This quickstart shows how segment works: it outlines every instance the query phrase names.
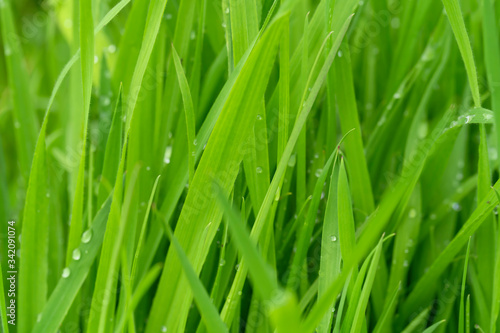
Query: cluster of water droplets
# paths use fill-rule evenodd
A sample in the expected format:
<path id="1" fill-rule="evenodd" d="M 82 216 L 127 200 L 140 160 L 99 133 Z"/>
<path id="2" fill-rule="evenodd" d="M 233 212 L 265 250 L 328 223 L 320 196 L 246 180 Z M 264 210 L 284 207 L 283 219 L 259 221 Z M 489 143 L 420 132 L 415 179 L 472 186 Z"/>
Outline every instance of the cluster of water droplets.
<path id="1" fill-rule="evenodd" d="M 90 242 L 92 238 L 92 230 L 88 229 L 90 230 L 87 230 L 82 234 L 81 241 L 84 245 Z M 76 248 L 72 253 L 72 258 L 74 261 L 78 261 L 82 258 L 82 253 L 80 249 Z M 67 278 L 71 275 L 71 271 L 69 267 L 67 267 L 63 269 L 62 274 L 62 278 Z"/>

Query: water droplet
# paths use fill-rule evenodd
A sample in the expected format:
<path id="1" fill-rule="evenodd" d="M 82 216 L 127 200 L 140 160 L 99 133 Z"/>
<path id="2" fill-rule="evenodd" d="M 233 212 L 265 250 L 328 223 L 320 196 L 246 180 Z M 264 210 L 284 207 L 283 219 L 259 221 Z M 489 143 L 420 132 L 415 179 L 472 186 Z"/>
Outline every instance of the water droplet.
<path id="1" fill-rule="evenodd" d="M 323 170 L 321 169 L 317 169 L 315 173 L 315 175 L 316 177 L 320 177 Z"/>
<path id="2" fill-rule="evenodd" d="M 238 271 L 240 266 L 241 265 L 237 264 L 235 266 L 235 270 Z"/>
<path id="3" fill-rule="evenodd" d="M 413 219 L 414 218 L 417 216 L 417 211 L 415 209 L 411 209 L 409 212 L 409 218 Z"/>
<path id="4" fill-rule="evenodd" d="M 337 237 L 333 235 L 331 237 L 330 235 L 330 239 L 333 243 L 334 242 L 337 240 Z"/>
<path id="5" fill-rule="evenodd" d="M 166 19 L 168 20 L 172 19 L 172 14 L 166 14 Z"/>
<path id="6" fill-rule="evenodd" d="M 166 326 L 162 326 L 161 331 L 163 332 L 167 332 L 167 327 Z"/>
<path id="7" fill-rule="evenodd" d="M 474 119 L 475 115 L 468 115 L 470 116 L 466 116 L 466 121 L 465 122 L 466 124 L 470 122 L 472 119 L 473 117 Z"/>
<path id="8" fill-rule="evenodd" d="M 151 169 L 150 165 L 149 167 L 148 165 L 146 168 L 147 171 L 150 171 Z"/>
<path id="9" fill-rule="evenodd" d="M 219 263 L 219 266 L 224 266 L 226 262 L 225 263 L 225 259 L 221 259 Z"/>
<path id="10" fill-rule="evenodd" d="M 400 92 L 396 92 L 393 96 L 394 99 L 400 99 L 402 97 Z"/>
<path id="11" fill-rule="evenodd" d="M 66 268 L 63 269 L 62 274 L 62 278 L 65 278 L 69 277 L 71 272 L 70 273 L 70 269 L 66 267 Z"/>
<path id="12" fill-rule="evenodd" d="M 37 322 L 40 322 L 42 318 L 42 313 L 39 313 L 37 316 Z"/>
<path id="13" fill-rule="evenodd" d="M 48 198 L 50 197 L 50 193 L 48 191 L 46 194 L 47 199 Z"/>
<path id="14" fill-rule="evenodd" d="M 264 170 L 260 167 L 257 167 L 256 170 L 257 174 L 261 174 L 263 171 Z"/>
<path id="15" fill-rule="evenodd" d="M 337 54 L 339 56 L 337 57 L 342 57 L 343 54 L 341 50 L 339 50 Z"/>
<path id="16" fill-rule="evenodd" d="M 105 97 L 103 100 L 103 104 L 104 106 L 108 106 L 110 103 L 110 99 L 109 97 Z"/>
<path id="17" fill-rule="evenodd" d="M 456 177 L 457 180 L 462 180 L 463 178 L 463 173 L 458 173 Z"/>
<path id="18" fill-rule="evenodd" d="M 407 247 L 404 251 L 404 253 L 409 253 L 409 249 Z"/>
<path id="19" fill-rule="evenodd" d="M 226 8 L 225 13 L 228 14 L 229 14 L 230 10 L 229 8 L 230 7 Z"/>
<path id="20" fill-rule="evenodd" d="M 172 154 L 172 148 L 171 146 L 167 146 L 165 151 L 164 158 L 164 162 L 165 164 L 169 164 L 170 163 L 170 159 Z"/>
<path id="21" fill-rule="evenodd" d="M 17 121 L 15 121 L 14 124 L 15 128 L 20 128 L 21 126 L 19 122 Z"/>
<path id="22" fill-rule="evenodd" d="M 194 145 L 196 146 L 198 143 L 197 139 L 194 139 L 193 144 Z"/>
<path id="23" fill-rule="evenodd" d="M 334 313 L 335 312 L 335 308 L 332 308 L 331 312 Z"/>
<path id="24" fill-rule="evenodd" d="M 492 115 L 488 113 L 484 113 L 483 115 L 485 120 L 490 120 L 494 117 Z"/>
<path id="25" fill-rule="evenodd" d="M 295 154 L 291 156 L 288 162 L 288 166 L 290 167 L 294 167 L 296 163 L 296 156 Z"/>
<path id="26" fill-rule="evenodd" d="M 223 29 L 224 28 L 226 28 L 226 24 L 224 21 L 222 24 Z"/>
<path id="27" fill-rule="evenodd" d="M 238 295 L 241 296 L 242 295 L 242 291 L 238 291 Z"/>
<path id="28" fill-rule="evenodd" d="M 10 56 L 12 53 L 12 51 L 10 47 L 6 45 L 4 48 L 4 53 L 6 57 Z"/>
<path id="29" fill-rule="evenodd" d="M 73 251 L 72 256 L 73 260 L 74 260 L 78 261 L 81 257 L 81 251 L 77 248 Z"/>
<path id="30" fill-rule="evenodd" d="M 194 31 L 192 31 L 190 35 L 191 40 L 194 40 L 196 37 L 196 32 Z"/>
<path id="31" fill-rule="evenodd" d="M 261 114 L 257 114 L 257 120 L 262 120 L 263 118 Z"/>
<path id="32" fill-rule="evenodd" d="M 460 203 L 455 203 L 457 202 L 453 203 L 452 204 L 452 209 L 455 211 L 460 211 L 461 207 L 459 204 Z"/>
<path id="33" fill-rule="evenodd" d="M 108 52 L 111 53 L 115 53 L 116 51 L 116 46 L 113 44 L 112 44 L 108 46 Z"/>
<path id="34" fill-rule="evenodd" d="M 92 237 L 92 230 L 90 229 L 88 230 L 86 230 L 83 234 L 81 239 L 82 243 L 89 243 Z"/>
<path id="35" fill-rule="evenodd" d="M 94 58 L 94 64 L 96 64 L 97 63 L 99 59 L 97 55 L 95 55 Z"/>
<path id="36" fill-rule="evenodd" d="M 437 218 L 436 214 L 431 214 L 430 217 L 431 220 L 435 220 Z"/>
<path id="37" fill-rule="evenodd" d="M 404 267 L 408 267 L 409 265 L 408 261 L 406 259 L 403 264 Z"/>

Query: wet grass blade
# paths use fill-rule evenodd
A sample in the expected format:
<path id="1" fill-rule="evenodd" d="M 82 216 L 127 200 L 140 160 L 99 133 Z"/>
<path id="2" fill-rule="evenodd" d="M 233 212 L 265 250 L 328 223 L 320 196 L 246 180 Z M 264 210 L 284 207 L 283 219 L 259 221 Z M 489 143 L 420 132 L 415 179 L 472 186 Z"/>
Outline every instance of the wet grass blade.
<path id="1" fill-rule="evenodd" d="M 70 308 L 74 299 L 79 291 L 90 270 L 90 269 L 96 258 L 103 240 L 106 227 L 106 223 L 110 209 L 111 203 L 110 197 L 96 215 L 91 226 L 82 236 L 81 242 L 75 254 L 75 259 L 72 260 L 67 268 L 63 271 L 63 275 L 60 279 L 55 289 L 48 300 L 47 305 L 40 314 L 40 319 L 33 328 L 33 332 L 41 333 L 44 332 L 56 332 Z"/>

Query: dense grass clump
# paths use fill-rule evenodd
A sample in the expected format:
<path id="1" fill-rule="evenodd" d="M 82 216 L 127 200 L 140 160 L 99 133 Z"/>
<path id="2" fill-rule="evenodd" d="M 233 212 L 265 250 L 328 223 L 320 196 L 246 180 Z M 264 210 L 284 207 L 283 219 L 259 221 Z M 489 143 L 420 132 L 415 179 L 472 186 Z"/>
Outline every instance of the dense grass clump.
<path id="1" fill-rule="evenodd" d="M 497 212 L 500 196 L 498 152 L 500 145 L 500 76 L 499 1 L 489 0 L 91 0 L 60 1 L 0 0 L 0 245 L 0 326 L 3 332 L 147 332 L 282 332 L 286 333 L 433 332 L 500 332 L 500 231 Z"/>

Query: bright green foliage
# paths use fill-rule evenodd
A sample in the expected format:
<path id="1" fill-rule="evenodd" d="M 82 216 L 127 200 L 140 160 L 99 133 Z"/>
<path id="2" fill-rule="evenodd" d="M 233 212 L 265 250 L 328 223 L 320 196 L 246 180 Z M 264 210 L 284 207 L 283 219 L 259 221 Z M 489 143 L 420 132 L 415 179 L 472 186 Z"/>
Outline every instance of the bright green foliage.
<path id="1" fill-rule="evenodd" d="M 64 1 L 0 0 L 0 309 L 0 332 L 42 333 L 69 332 L 198 332 L 445 333 L 500 332 L 500 227 L 497 213 L 500 202 L 499 158 L 500 138 L 500 2 L 492 0 L 170 0 Z M 16 273 L 16 326 L 10 325 L 11 284 L 6 278 Z M 15 236 L 10 238 L 7 221 L 15 221 Z M 6 251 L 15 244 L 18 254 Z"/>

